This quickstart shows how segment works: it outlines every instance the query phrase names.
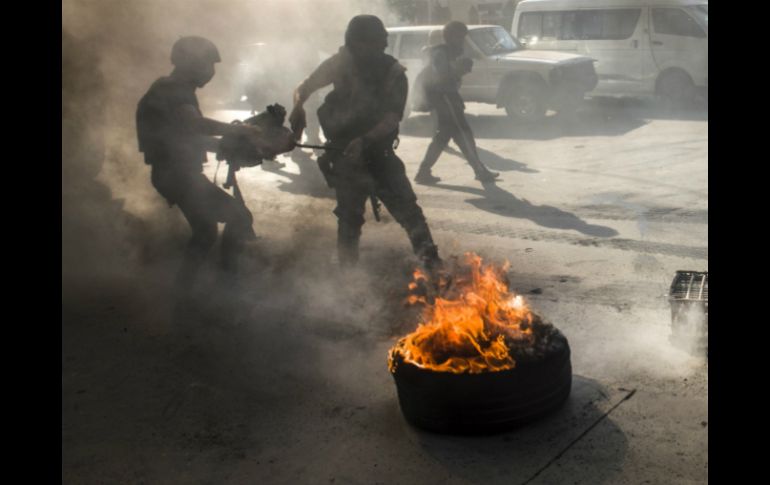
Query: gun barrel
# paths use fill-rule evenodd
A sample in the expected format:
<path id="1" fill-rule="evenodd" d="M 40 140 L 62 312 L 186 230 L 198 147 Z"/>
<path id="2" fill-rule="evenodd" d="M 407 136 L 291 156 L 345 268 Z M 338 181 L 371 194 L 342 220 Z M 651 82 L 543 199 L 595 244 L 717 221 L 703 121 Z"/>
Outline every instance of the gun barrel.
<path id="1" fill-rule="evenodd" d="M 319 149 L 326 150 L 337 151 L 340 149 L 332 147 L 321 145 L 303 144 L 299 144 L 295 143 L 295 147 L 306 148 Z"/>

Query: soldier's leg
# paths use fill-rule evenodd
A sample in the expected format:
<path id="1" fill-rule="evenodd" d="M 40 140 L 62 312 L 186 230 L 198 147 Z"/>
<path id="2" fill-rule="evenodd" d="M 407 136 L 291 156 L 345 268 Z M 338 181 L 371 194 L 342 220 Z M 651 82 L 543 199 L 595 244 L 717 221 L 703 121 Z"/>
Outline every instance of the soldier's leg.
<path id="1" fill-rule="evenodd" d="M 434 126 L 434 135 L 421 163 L 415 180 L 419 182 L 423 181 L 428 182 L 432 181 L 431 169 L 436 163 L 442 152 L 446 147 L 455 130 L 443 101 L 437 98 L 432 115 Z"/>
<path id="2" fill-rule="evenodd" d="M 239 258 L 242 256 L 244 247 L 247 241 L 256 239 L 253 229 L 253 217 L 249 210 L 237 200 L 231 198 L 224 204 L 222 218 L 225 223 L 222 240 L 221 251 L 221 262 L 224 270 L 232 272 L 236 272 L 239 264 Z"/>
<path id="3" fill-rule="evenodd" d="M 340 264 L 344 266 L 355 265 L 359 257 L 359 243 L 362 227 L 365 221 L 364 216 L 365 206 L 368 194 L 347 182 L 341 181 L 335 187 L 337 202 L 334 212 L 338 219 L 338 227 L 337 250 Z"/>
<path id="4" fill-rule="evenodd" d="M 498 174 L 489 171 L 487 167 L 481 161 L 477 151 L 475 139 L 473 133 L 465 115 L 463 106 L 461 100 L 444 97 L 445 105 L 447 110 L 446 114 L 447 122 L 451 123 L 457 128 L 452 133 L 452 138 L 458 146 L 477 177 L 484 180 L 489 179 L 494 179 Z"/>
<path id="5" fill-rule="evenodd" d="M 177 285 L 180 290 L 186 291 L 191 289 L 199 270 L 216 241 L 217 235 L 217 222 L 194 186 L 188 186 L 176 202 L 191 227 L 192 234 L 185 250 L 182 265 L 177 276 Z"/>
<path id="6" fill-rule="evenodd" d="M 221 247 L 221 264 L 223 269 L 233 272 L 237 271 L 238 260 L 242 252 L 245 241 L 255 238 L 252 225 L 253 217 L 247 208 L 232 196 L 207 179 L 203 174 L 199 174 L 195 179 L 194 187 L 195 201 L 192 206 L 197 208 L 196 212 L 199 216 L 213 223 L 215 228 L 217 222 L 225 223 Z M 216 238 L 216 229 L 213 237 Z"/>
<path id="7" fill-rule="evenodd" d="M 417 198 L 407 177 L 404 164 L 393 151 L 388 151 L 378 160 L 373 161 L 372 166 L 377 188 L 377 195 L 394 218 L 406 231 L 412 245 L 414 253 L 429 267 L 439 261 L 438 251 L 421 208 L 417 203 Z"/>
<path id="8" fill-rule="evenodd" d="M 453 139 L 474 171 L 477 175 L 484 167 L 478 156 L 473 135 L 463 111 L 456 108 L 450 107 L 452 111 L 452 121 L 456 124 L 457 128 L 453 133 Z"/>
<path id="9" fill-rule="evenodd" d="M 253 229 L 253 217 L 247 207 L 234 197 L 213 184 L 208 187 L 209 193 L 208 199 L 211 203 L 215 218 L 220 222 L 224 222 L 224 227 L 221 246 L 221 266 L 226 272 L 236 273 L 239 266 L 239 260 L 242 255 L 246 242 L 256 240 L 256 236 Z"/>

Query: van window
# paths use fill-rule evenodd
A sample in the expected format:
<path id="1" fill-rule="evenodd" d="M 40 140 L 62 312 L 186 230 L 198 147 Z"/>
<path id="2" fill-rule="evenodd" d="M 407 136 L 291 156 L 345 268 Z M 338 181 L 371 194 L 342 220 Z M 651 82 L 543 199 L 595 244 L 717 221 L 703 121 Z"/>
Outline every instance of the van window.
<path id="1" fill-rule="evenodd" d="M 579 25 L 580 38 L 587 40 L 602 39 L 603 11 L 583 11 L 578 13 L 577 19 L 578 27 Z"/>
<path id="2" fill-rule="evenodd" d="M 542 29 L 540 37 L 541 39 L 552 40 L 559 38 L 561 29 L 562 16 L 561 12 L 547 12 L 543 14 L 542 23 Z"/>
<path id="3" fill-rule="evenodd" d="M 408 32 L 402 34 L 399 58 L 404 59 L 420 59 L 422 56 L 422 50 L 428 43 L 428 32 Z"/>
<path id="4" fill-rule="evenodd" d="M 627 39 L 632 36 L 638 22 L 641 11 L 640 9 L 620 9 L 616 10 L 608 10 L 603 13 L 602 34 L 602 39 L 607 39 L 618 40 Z"/>
<path id="5" fill-rule="evenodd" d="M 542 13 L 524 13 L 520 16 L 518 34 L 520 38 L 536 37 L 540 38 L 542 34 Z"/>
<path id="6" fill-rule="evenodd" d="M 523 13 L 520 18 L 520 25 L 519 32 L 521 37 L 536 37 L 540 39 L 579 40 L 617 40 L 628 39 L 633 35 L 641 13 L 641 9 L 612 9 L 600 10 L 590 10 Z"/>
<path id="7" fill-rule="evenodd" d="M 654 8 L 652 12 L 654 31 L 659 34 L 682 36 L 688 37 L 705 38 L 706 33 L 695 20 L 682 10 L 673 8 Z"/>
<path id="8" fill-rule="evenodd" d="M 569 11 L 565 12 L 562 12 L 562 25 L 561 34 L 558 40 L 576 40 L 581 38 L 581 30 L 579 22 L 579 16 L 580 12 L 576 11 Z"/>

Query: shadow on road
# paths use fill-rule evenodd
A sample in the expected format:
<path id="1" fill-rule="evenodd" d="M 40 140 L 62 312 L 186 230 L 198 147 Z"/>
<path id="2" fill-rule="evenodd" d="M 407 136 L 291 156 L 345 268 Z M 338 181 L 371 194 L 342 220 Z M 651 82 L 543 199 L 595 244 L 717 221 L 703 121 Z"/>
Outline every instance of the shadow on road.
<path id="1" fill-rule="evenodd" d="M 498 186 L 493 182 L 483 184 L 483 190 L 470 187 L 446 184 L 435 184 L 434 187 L 477 195 L 480 198 L 467 199 L 466 202 L 484 211 L 503 216 L 529 219 L 541 226 L 556 229 L 575 230 L 587 235 L 595 237 L 612 237 L 618 234 L 616 230 L 609 227 L 590 224 L 584 221 L 575 215 L 552 206 L 533 204 L 525 199 L 520 199 Z"/>
<path id="2" fill-rule="evenodd" d="M 278 189 L 285 192 L 297 195 L 305 195 L 317 198 L 335 199 L 334 191 L 328 187 L 316 163 L 316 159 L 308 153 L 300 149 L 296 149 L 290 153 L 291 160 L 299 166 L 300 173 L 296 174 L 277 168 L 273 168 L 269 165 L 262 165 L 263 170 L 280 175 L 289 179 L 288 183 L 281 181 L 279 184 Z"/>
<path id="3" fill-rule="evenodd" d="M 477 146 L 477 151 L 483 163 L 489 168 L 495 171 L 517 171 L 527 173 L 539 173 L 539 171 L 528 167 L 527 164 L 503 157 L 495 153 Z M 444 151 L 450 154 L 455 155 L 464 159 L 463 153 L 449 146 Z"/>
<path id="4" fill-rule="evenodd" d="M 554 414 L 536 423 L 496 436 L 464 437 L 433 434 L 411 428 L 412 432 L 423 453 L 449 470 L 451 476 L 461 478 L 471 483 L 500 484 L 524 484 L 537 477 L 532 483 L 613 483 L 625 460 L 628 448 L 628 439 L 623 431 L 609 418 L 601 419 L 603 412 L 595 403 L 607 399 L 608 391 L 596 380 L 574 375 L 571 394 L 566 404 Z M 601 424 L 578 439 L 579 435 L 600 419 Z M 590 466 L 578 458 L 587 453 L 591 453 Z M 566 449 L 564 458 L 550 462 Z M 593 445 L 599 439 L 599 445 Z"/>

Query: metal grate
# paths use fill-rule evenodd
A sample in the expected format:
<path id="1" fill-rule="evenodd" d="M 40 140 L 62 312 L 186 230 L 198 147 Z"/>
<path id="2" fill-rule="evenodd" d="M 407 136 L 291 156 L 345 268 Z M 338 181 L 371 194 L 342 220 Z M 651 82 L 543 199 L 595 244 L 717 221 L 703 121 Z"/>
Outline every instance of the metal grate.
<path id="1" fill-rule="evenodd" d="M 708 272 L 684 271 L 677 271 L 669 291 L 669 301 L 693 301 L 708 302 Z"/>
<path id="2" fill-rule="evenodd" d="M 670 338 L 672 343 L 698 353 L 708 348 L 708 272 L 686 271 L 677 271 L 669 291 L 669 301 L 671 305 L 672 331 Z"/>

